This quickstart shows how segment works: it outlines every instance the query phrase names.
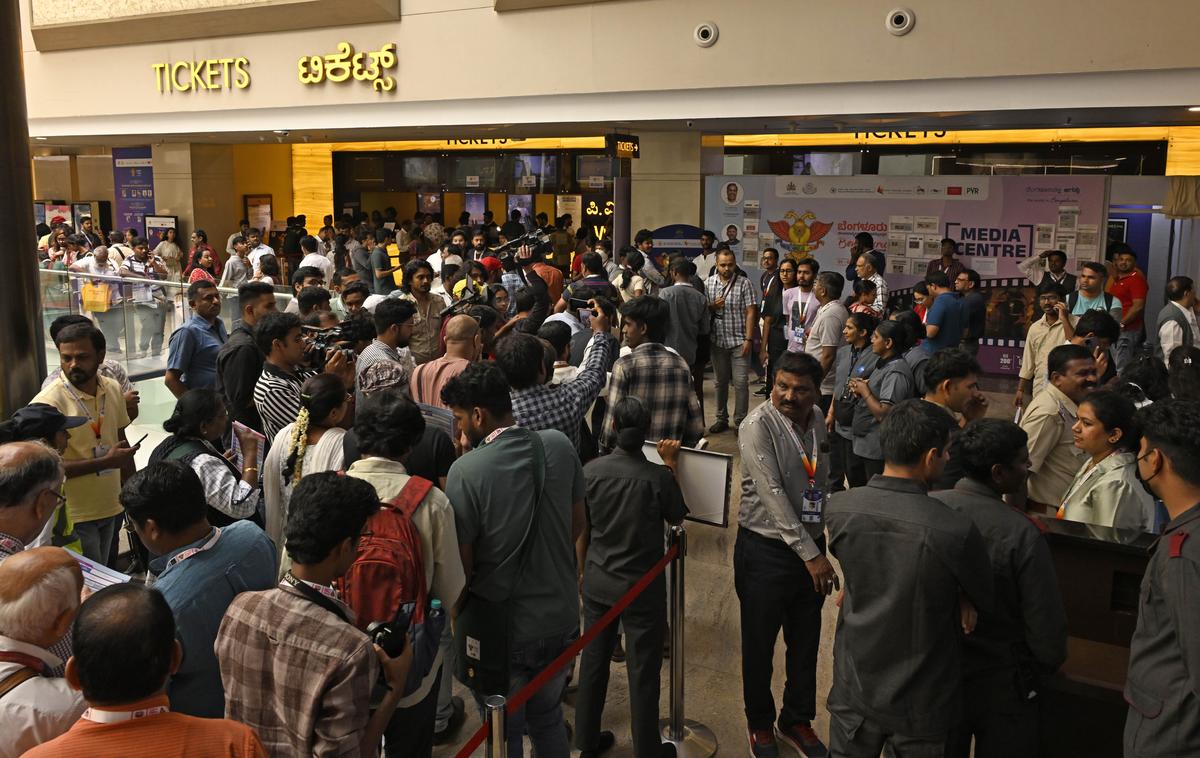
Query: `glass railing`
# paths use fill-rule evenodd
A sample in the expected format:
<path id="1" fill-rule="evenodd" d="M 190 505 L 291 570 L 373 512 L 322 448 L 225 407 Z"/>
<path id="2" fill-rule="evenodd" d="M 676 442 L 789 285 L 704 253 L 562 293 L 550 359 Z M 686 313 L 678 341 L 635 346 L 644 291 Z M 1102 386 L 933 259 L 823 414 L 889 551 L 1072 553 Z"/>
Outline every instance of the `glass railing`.
<path id="1" fill-rule="evenodd" d="M 39 271 L 47 364 L 51 372 L 59 365 L 56 349 L 50 337 L 50 326 L 56 318 L 66 314 L 82 314 L 92 319 L 105 335 L 107 346 L 107 358 L 121 364 L 132 381 L 162 375 L 166 371 L 169 336 L 193 315 L 186 298 L 187 283 L 114 276 L 96 276 L 59 270 L 43 270 Z M 236 289 L 219 288 L 222 298 L 221 317 L 228 331 L 232 331 L 240 318 Z M 293 298 L 287 293 L 277 293 L 278 308 L 283 311 Z"/>
<path id="2" fill-rule="evenodd" d="M 162 377 L 166 370 L 170 335 L 192 315 L 186 296 L 187 284 L 147 279 L 99 276 L 56 270 L 40 270 L 40 283 L 47 368 L 53 374 L 60 366 L 59 356 L 50 335 L 50 326 L 56 318 L 68 314 L 81 314 L 92 319 L 106 336 L 106 359 L 121 364 L 139 394 L 138 417 L 125 432 L 132 443 L 146 436 L 137 458 L 138 467 L 146 465 L 150 452 L 167 436 L 161 425 L 173 412 L 177 400 L 166 386 Z M 235 289 L 219 288 L 222 298 L 221 319 L 231 333 L 240 318 Z M 293 298 L 289 293 L 277 293 L 277 308 L 284 310 Z"/>

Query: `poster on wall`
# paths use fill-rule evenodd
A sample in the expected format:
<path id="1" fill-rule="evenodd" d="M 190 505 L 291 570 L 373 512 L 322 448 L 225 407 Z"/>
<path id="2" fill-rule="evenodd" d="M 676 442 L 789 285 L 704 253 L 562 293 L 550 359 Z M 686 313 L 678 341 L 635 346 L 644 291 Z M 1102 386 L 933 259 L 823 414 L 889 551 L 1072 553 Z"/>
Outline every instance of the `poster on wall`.
<path id="1" fill-rule="evenodd" d="M 147 215 L 145 218 L 146 236 L 152 251 L 165 237 L 167 230 L 172 229 L 177 229 L 176 236 L 177 242 L 179 242 L 178 227 L 178 216 Z M 181 247 L 186 246 L 180 243 Z"/>
<path id="2" fill-rule="evenodd" d="M 44 202 L 35 202 L 33 206 L 35 226 L 37 225 L 46 223 L 46 211 Z"/>
<path id="3" fill-rule="evenodd" d="M 561 217 L 567 215 L 571 215 L 571 224 L 572 228 L 578 225 L 583 217 L 583 199 L 582 195 L 558 195 L 556 198 L 556 217 Z"/>
<path id="4" fill-rule="evenodd" d="M 816 258 L 823 269 L 845 272 L 855 235 L 865 231 L 874 237 L 876 249 L 886 253 L 885 277 L 892 292 L 903 297 L 924 275 L 929 262 L 937 257 L 941 237 L 956 240 L 963 262 L 981 273 L 989 299 L 986 330 L 978 357 L 986 370 L 993 373 L 1018 372 L 1024 329 L 1037 316 L 1033 293 L 1017 266 L 1053 239 L 1070 245 L 1073 254 L 1090 255 L 1096 230 L 1105 228 L 1106 178 L 1101 176 L 909 177 L 854 176 L 846 177 L 745 175 L 706 177 L 705 227 L 714 230 L 721 241 L 742 230 L 747 220 L 747 203 L 757 203 L 760 237 L 793 259 Z M 752 279 L 758 272 L 748 255 L 744 266 Z"/>
<path id="5" fill-rule="evenodd" d="M 155 212 L 152 158 L 151 148 L 147 146 L 112 148 L 115 204 L 114 226 L 119 230 L 136 229 L 140 235 L 145 233 L 145 216 Z"/>
<path id="6" fill-rule="evenodd" d="M 94 211 L 92 203 L 88 202 L 84 203 L 72 203 L 72 223 L 76 231 L 80 230 L 82 226 L 82 220 L 85 216 L 90 218 L 94 216 Z M 97 223 L 93 228 L 94 232 L 98 227 Z"/>
<path id="7" fill-rule="evenodd" d="M 250 228 L 258 230 L 260 234 L 265 234 L 272 224 L 272 209 L 273 199 L 272 195 L 243 195 L 244 216 L 249 223 Z"/>
<path id="8" fill-rule="evenodd" d="M 46 223 L 52 226 L 56 223 L 73 223 L 72 210 L 70 204 L 65 204 L 45 203 L 44 210 Z"/>

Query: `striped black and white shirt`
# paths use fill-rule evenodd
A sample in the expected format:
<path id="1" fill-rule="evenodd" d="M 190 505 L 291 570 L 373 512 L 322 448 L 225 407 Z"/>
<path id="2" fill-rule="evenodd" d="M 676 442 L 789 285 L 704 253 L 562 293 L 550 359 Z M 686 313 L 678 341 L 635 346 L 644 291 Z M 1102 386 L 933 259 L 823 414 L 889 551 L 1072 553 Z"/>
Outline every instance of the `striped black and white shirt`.
<path id="1" fill-rule="evenodd" d="M 255 406 L 262 420 L 265 434 L 268 440 L 273 440 L 283 427 L 295 421 L 301 407 L 300 400 L 301 388 L 304 381 L 318 373 L 312 370 L 300 369 L 293 373 L 289 373 L 267 362 L 255 386 L 253 395 Z"/>

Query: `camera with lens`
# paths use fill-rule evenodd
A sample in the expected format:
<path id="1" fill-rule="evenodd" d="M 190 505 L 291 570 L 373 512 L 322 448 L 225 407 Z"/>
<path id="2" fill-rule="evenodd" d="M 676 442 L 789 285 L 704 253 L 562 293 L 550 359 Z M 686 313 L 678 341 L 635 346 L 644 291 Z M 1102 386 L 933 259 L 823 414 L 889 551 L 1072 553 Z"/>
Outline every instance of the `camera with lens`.
<path id="1" fill-rule="evenodd" d="M 394 658 L 403 653 L 407 640 L 409 629 L 417 605 L 413 602 L 408 602 L 401 605 L 394 620 L 389 622 L 376 621 L 368 625 L 366 631 L 372 642 L 380 647 L 390 658 Z"/>
<path id="2" fill-rule="evenodd" d="M 492 250 L 491 254 L 499 259 L 505 271 L 511 271 L 523 265 L 530 265 L 544 258 L 552 249 L 549 235 L 539 230 L 535 230 L 512 240 Z M 533 254 L 529 259 L 516 259 L 516 254 L 522 246 L 528 246 Z"/>

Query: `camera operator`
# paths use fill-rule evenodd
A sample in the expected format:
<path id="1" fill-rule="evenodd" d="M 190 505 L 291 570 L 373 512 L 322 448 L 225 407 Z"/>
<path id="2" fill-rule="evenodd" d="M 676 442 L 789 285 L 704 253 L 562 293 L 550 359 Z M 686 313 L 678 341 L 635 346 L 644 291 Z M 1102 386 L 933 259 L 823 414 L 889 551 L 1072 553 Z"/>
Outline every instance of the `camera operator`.
<path id="1" fill-rule="evenodd" d="M 308 345 L 304 339 L 300 319 L 294 314 L 271 312 L 258 321 L 255 330 L 255 342 L 266 357 L 262 371 L 254 391 L 254 404 L 263 422 L 263 429 L 268 439 L 273 439 L 283 427 L 295 420 L 300 410 L 300 390 L 304 381 L 319 372 L 305 367 Z M 325 351 L 324 373 L 338 374 L 347 388 L 353 387 L 355 359 L 339 348 Z"/>
<path id="2" fill-rule="evenodd" d="M 531 249 L 528 245 L 521 245 L 514 256 L 501 256 L 501 260 L 506 270 L 517 276 L 522 285 L 521 293 L 528 289 L 534 301 L 528 311 L 524 311 L 518 306 L 518 314 L 496 332 L 496 340 L 515 329 L 535 335 L 551 312 L 551 296 L 547 282 L 537 271 L 536 256 L 541 249 L 540 243 Z M 519 296 L 518 301 L 526 299 Z"/>

